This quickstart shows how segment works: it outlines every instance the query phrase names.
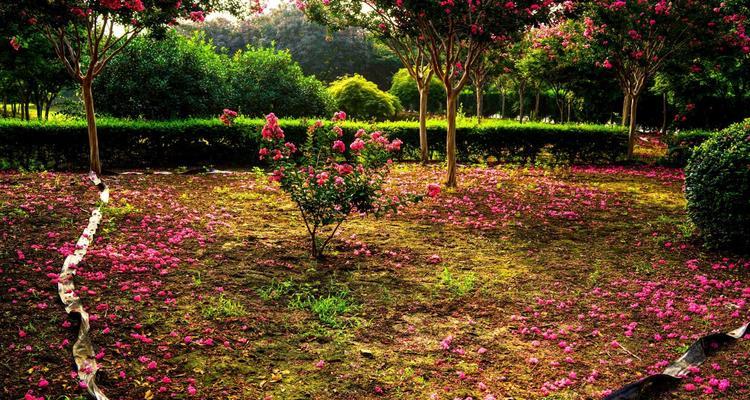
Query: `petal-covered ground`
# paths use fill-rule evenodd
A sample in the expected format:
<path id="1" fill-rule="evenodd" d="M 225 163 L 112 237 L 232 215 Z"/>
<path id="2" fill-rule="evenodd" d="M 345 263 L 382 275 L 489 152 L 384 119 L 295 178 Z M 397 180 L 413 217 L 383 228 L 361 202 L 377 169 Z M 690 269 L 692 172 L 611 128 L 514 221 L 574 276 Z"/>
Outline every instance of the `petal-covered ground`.
<path id="1" fill-rule="evenodd" d="M 462 168 L 459 188 L 382 219 L 354 217 L 344 225 L 325 261 L 310 260 L 305 228 L 292 203 L 259 172 L 239 172 L 229 175 L 123 175 L 105 178 L 113 193 L 101 227 L 75 278 L 83 301 L 92 316 L 92 338 L 101 367 L 98 380 L 109 398 L 284 399 L 596 399 L 609 390 L 662 369 L 701 334 L 736 328 L 750 319 L 750 263 L 732 255 L 703 250 L 685 216 L 682 170 L 645 167 L 579 167 L 562 169 Z M 77 330 L 56 296 L 56 275 L 84 226 L 98 194 L 82 175 L 57 173 L 0 173 L 0 290 L 2 323 L 0 327 L 0 398 L 85 396 L 72 371 L 71 347 Z M 749 342 L 741 341 L 716 354 L 666 398 L 750 398 Z M 427 184 L 442 181 L 441 168 L 396 165 L 388 191 L 424 192 Z"/>

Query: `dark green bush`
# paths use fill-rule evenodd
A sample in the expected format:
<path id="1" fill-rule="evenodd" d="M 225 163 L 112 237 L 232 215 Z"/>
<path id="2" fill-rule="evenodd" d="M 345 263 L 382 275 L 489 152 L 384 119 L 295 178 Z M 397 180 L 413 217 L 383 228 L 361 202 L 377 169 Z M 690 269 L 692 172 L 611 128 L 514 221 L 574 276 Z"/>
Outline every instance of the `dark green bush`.
<path id="1" fill-rule="evenodd" d="M 223 126 L 217 118 L 208 120 L 193 119 L 173 121 L 135 121 L 101 118 L 98 124 L 101 158 L 105 168 L 167 167 L 212 165 L 244 167 L 258 164 L 259 137 L 264 120 L 239 118 L 232 127 Z M 491 155 L 502 161 L 525 163 L 543 161 L 550 163 L 593 163 L 614 161 L 625 155 L 627 138 L 621 129 L 594 125 L 556 125 L 490 120 L 480 126 L 465 121 L 459 122 L 457 130 L 459 158 L 464 161 L 477 161 Z M 0 119 L 0 167 L 8 168 L 25 167 L 32 165 L 57 169 L 74 169 L 88 165 L 88 147 L 85 121 L 78 120 L 42 123 Z M 345 141 L 350 142 L 358 129 L 374 130 L 379 129 L 404 142 L 403 158 L 418 159 L 419 137 L 418 123 L 411 121 L 368 123 L 348 121 L 341 125 L 345 134 Z M 430 120 L 427 126 L 431 154 L 441 157 L 444 152 L 446 122 Z M 290 141 L 301 143 L 306 137 L 306 130 L 311 121 L 289 119 L 279 121 Z"/>
<path id="2" fill-rule="evenodd" d="M 193 117 L 209 117 L 219 115 L 224 108 L 232 108 L 246 115 L 259 117 L 271 112 L 290 117 L 317 116 L 330 115 L 334 110 L 333 102 L 324 85 L 313 76 L 305 76 L 301 68 L 291 57 L 288 51 L 249 48 L 238 52 L 232 57 L 215 52 L 215 47 L 199 34 L 188 40 L 176 33 L 168 33 L 165 38 L 158 40 L 146 37 L 138 38 L 120 55 L 114 58 L 95 81 L 94 91 L 97 113 L 117 117 L 162 120 Z"/>
<path id="3" fill-rule="evenodd" d="M 693 149 L 700 145 L 711 137 L 717 133 L 713 131 L 691 130 L 673 133 L 665 137 L 665 142 L 667 146 L 666 164 L 676 166 L 685 166 L 693 152 Z"/>
<path id="4" fill-rule="evenodd" d="M 214 47 L 198 34 L 190 40 L 171 31 L 161 40 L 145 37 L 136 38 L 121 54 L 113 58 L 94 83 L 94 92 L 97 112 L 117 117 L 124 117 L 154 119 L 169 119 L 218 115 L 225 106 L 225 100 L 229 92 L 227 81 L 227 72 L 228 57 L 216 53 Z"/>
<path id="5" fill-rule="evenodd" d="M 360 75 L 356 74 L 350 77 L 345 77 L 331 83 L 328 91 L 332 96 L 338 108 L 344 111 L 352 118 L 369 120 L 373 119 L 378 120 L 384 120 L 392 118 L 402 109 L 401 105 L 397 97 L 379 89 L 376 84 L 367 80 Z"/>
<path id="6" fill-rule="evenodd" d="M 746 252 L 750 249 L 750 118 L 741 123 L 735 124 L 715 135 L 694 150 L 686 168 L 686 192 L 688 214 L 693 222 L 700 230 L 707 244 L 713 247 L 734 247 Z"/>
<path id="7" fill-rule="evenodd" d="M 322 83 L 313 76 L 305 76 L 301 68 L 291 57 L 289 51 L 280 51 L 272 49 L 248 48 L 235 54 L 232 60 L 229 83 L 231 89 L 230 100 L 224 105 L 249 116 L 260 117 L 272 112 L 284 117 L 327 116 L 335 112 L 333 100 Z"/>

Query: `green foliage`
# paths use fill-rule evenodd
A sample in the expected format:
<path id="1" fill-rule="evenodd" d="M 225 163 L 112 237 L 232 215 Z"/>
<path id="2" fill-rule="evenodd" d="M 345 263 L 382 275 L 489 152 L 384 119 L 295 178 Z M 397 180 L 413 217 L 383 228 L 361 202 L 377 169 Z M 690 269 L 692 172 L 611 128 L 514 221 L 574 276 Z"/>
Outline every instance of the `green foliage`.
<path id="1" fill-rule="evenodd" d="M 695 148 L 716 134 L 714 131 L 694 130 L 682 131 L 670 134 L 666 137 L 665 141 L 668 147 L 666 159 L 665 162 L 671 165 L 682 166 L 686 165 Z"/>
<path id="2" fill-rule="evenodd" d="M 439 275 L 440 284 L 456 296 L 463 296 L 473 291 L 475 287 L 476 278 L 475 274 L 471 272 L 459 275 L 452 273 L 446 266 Z"/>
<path id="3" fill-rule="evenodd" d="M 121 55 L 114 57 L 108 66 L 94 82 L 94 94 L 98 112 L 111 116 L 153 119 L 169 119 L 201 116 L 218 115 L 223 108 L 229 91 L 227 80 L 227 56 L 216 53 L 214 46 L 201 35 L 196 35 L 189 39 L 172 32 L 160 39 L 145 37 L 137 37 Z"/>
<path id="4" fill-rule="evenodd" d="M 349 293 L 343 290 L 335 293 L 330 293 L 327 295 L 315 296 L 309 293 L 299 294 L 290 300 L 289 306 L 293 308 L 306 309 L 312 312 L 323 323 L 333 328 L 341 328 L 347 326 L 347 321 L 341 320 L 343 315 L 349 313 L 357 308 L 355 304 L 349 299 Z"/>
<path id="5" fill-rule="evenodd" d="M 750 247 L 750 118 L 741 123 L 735 124 L 715 135 L 694 150 L 686 168 L 686 196 L 688 203 L 688 215 L 699 229 L 707 244 L 713 247 L 733 247 L 746 252 Z"/>
<path id="6" fill-rule="evenodd" d="M 286 298 L 288 307 L 296 309 L 309 310 L 323 323 L 333 328 L 343 328 L 357 323 L 356 319 L 343 320 L 344 315 L 356 310 L 358 306 L 352 301 L 348 289 L 333 284 L 323 295 L 318 293 L 322 290 L 307 283 L 298 283 L 290 279 L 282 281 L 274 279 L 269 284 L 256 291 L 264 301 L 275 301 Z"/>
<path id="7" fill-rule="evenodd" d="M 396 114 L 401 111 L 402 107 L 397 97 L 393 95 L 380 90 L 374 83 L 367 80 L 360 75 L 356 74 L 350 77 L 345 77 L 333 82 L 328 89 L 339 109 L 344 111 L 353 118 L 371 120 L 369 119 L 383 120 L 395 117 Z"/>
<path id="8" fill-rule="evenodd" d="M 242 317 L 247 315 L 247 311 L 245 307 L 241 302 L 227 298 L 223 293 L 218 296 L 214 297 L 209 300 L 209 304 L 201 308 L 201 314 L 207 319 L 235 318 Z"/>
<path id="9" fill-rule="evenodd" d="M 390 85 L 391 75 L 402 65 L 397 57 L 360 28 L 343 29 L 334 32 L 306 19 L 303 13 L 293 5 L 282 2 L 278 7 L 240 22 L 232 21 L 221 17 L 208 20 L 201 24 L 180 25 L 178 29 L 190 35 L 197 30 L 204 31 L 218 47 L 225 48 L 232 54 L 249 46 L 282 50 L 288 50 L 293 60 L 299 64 L 306 75 L 313 75 L 324 82 L 331 82 L 341 77 L 357 73 L 376 83 L 379 87 L 385 89 Z"/>
<path id="10" fill-rule="evenodd" d="M 98 122 L 102 158 L 109 168 L 173 168 L 179 166 L 199 167 L 208 165 L 245 167 L 259 165 L 256 155 L 260 147 L 260 130 L 266 121 L 258 119 L 238 118 L 231 127 L 224 126 L 218 119 L 190 119 L 171 121 L 137 121 L 106 118 L 100 118 Z M 487 120 L 480 127 L 468 120 L 460 120 L 457 129 L 459 159 L 466 161 L 492 156 L 502 161 L 523 163 L 546 162 L 554 164 L 611 162 L 624 156 L 627 137 L 620 128 L 597 125 L 574 124 L 558 125 L 538 123 L 520 123 L 503 120 Z M 85 168 L 88 164 L 88 149 L 85 120 L 76 119 L 26 123 L 18 120 L 0 119 L 0 165 L 6 169 L 33 166 L 39 169 L 66 169 Z M 350 143 L 358 129 L 379 130 L 404 141 L 402 159 L 418 159 L 419 127 L 416 121 L 381 122 L 374 124 L 347 120 L 340 125 L 344 132 L 343 141 Z M 444 151 L 446 123 L 440 120 L 429 120 L 426 126 L 431 154 L 441 155 Z M 289 141 L 300 143 L 306 140 L 308 121 L 294 119 L 286 119 L 279 122 Z M 331 122 L 323 122 L 326 127 Z"/>
<path id="11" fill-rule="evenodd" d="M 397 97 L 406 110 L 415 111 L 419 111 L 419 93 L 416 82 L 405 68 L 402 68 L 393 75 L 389 93 Z M 434 113 L 441 112 L 445 107 L 445 91 L 442 84 L 434 75 L 430 81 L 428 97 L 428 112 Z"/>
<path id="12" fill-rule="evenodd" d="M 73 81 L 63 67 L 43 33 L 29 29 L 22 31 L 5 32 L 11 35 L 18 35 L 21 46 L 17 51 L 7 45 L 0 46 L 0 96 L 4 103 L 19 104 L 7 111 L 7 116 L 17 116 L 27 119 L 31 118 L 31 112 L 36 111 L 36 117 L 40 119 L 48 117 L 51 104 L 58 96 L 62 89 L 73 85 Z M 32 111 L 25 108 L 29 103 L 34 104 L 36 109 Z M 2 38 L 6 27 L 1 27 L 0 32 Z"/>
<path id="13" fill-rule="evenodd" d="M 160 39 L 139 37 L 120 55 L 114 58 L 95 83 L 94 90 L 98 111 L 104 114 L 119 117 L 154 119 L 167 119 L 216 116 L 226 107 L 242 111 L 246 115 L 261 116 L 270 111 L 293 117 L 328 115 L 333 110 L 332 101 L 323 84 L 312 76 L 305 76 L 300 67 L 287 52 L 270 49 L 252 48 L 237 52 L 233 57 L 217 52 L 215 46 L 199 33 L 188 39 L 173 32 Z"/>
<path id="14" fill-rule="evenodd" d="M 233 56 L 229 83 L 231 90 L 230 101 L 226 106 L 249 116 L 261 116 L 271 112 L 290 117 L 315 116 L 327 115 L 333 112 L 333 101 L 322 84 L 314 76 L 305 76 L 300 67 L 292 58 L 288 51 L 278 51 L 273 49 L 250 48 L 238 52 Z"/>

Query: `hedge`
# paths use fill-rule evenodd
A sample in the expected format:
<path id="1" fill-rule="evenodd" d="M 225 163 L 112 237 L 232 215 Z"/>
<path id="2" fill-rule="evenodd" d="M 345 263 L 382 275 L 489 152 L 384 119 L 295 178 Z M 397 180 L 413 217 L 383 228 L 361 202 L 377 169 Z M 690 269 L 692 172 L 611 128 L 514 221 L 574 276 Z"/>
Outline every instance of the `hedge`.
<path id="1" fill-rule="evenodd" d="M 735 124 L 714 135 L 694 150 L 685 169 L 685 189 L 688 215 L 693 223 L 697 226 L 709 247 L 737 249 L 742 253 L 750 253 L 750 118 L 743 122 Z"/>
<path id="2" fill-rule="evenodd" d="M 666 158 L 666 164 L 684 167 L 687 163 L 692 154 L 694 149 L 709 139 L 717 133 L 713 131 L 693 130 L 683 131 L 671 134 L 667 136 L 665 141 L 668 147 Z"/>
<path id="3" fill-rule="evenodd" d="M 191 119 L 171 121 L 142 121 L 101 118 L 98 122 L 101 160 L 106 168 L 119 168 L 201 166 L 244 167 L 258 164 L 257 156 L 263 120 L 239 118 L 232 127 L 223 126 L 217 119 Z M 626 153 L 627 135 L 618 128 L 595 125 L 557 125 L 490 120 L 479 126 L 468 121 L 459 122 L 457 131 L 459 159 L 465 161 L 475 161 L 492 155 L 499 160 L 524 163 L 543 162 L 559 164 L 614 162 Z M 79 120 L 43 122 L 28 122 L 0 119 L 0 168 L 79 169 L 88 165 L 88 147 L 85 121 Z M 375 123 L 348 121 L 342 124 L 347 142 L 351 140 L 358 129 L 381 130 L 401 139 L 405 144 L 402 158 L 417 159 L 418 140 L 418 122 L 410 121 Z M 445 122 L 436 120 L 428 123 L 428 138 L 433 156 L 439 157 L 444 153 L 445 139 Z M 290 119 L 280 122 L 289 140 L 298 143 L 304 140 L 310 120 Z"/>

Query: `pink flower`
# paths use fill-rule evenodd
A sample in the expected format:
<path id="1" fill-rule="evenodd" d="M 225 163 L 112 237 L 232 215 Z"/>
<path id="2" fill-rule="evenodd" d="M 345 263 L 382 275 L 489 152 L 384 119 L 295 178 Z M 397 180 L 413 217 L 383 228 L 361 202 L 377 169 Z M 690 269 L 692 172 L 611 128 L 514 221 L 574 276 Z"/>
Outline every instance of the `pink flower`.
<path id="1" fill-rule="evenodd" d="M 49 382 L 43 378 L 41 378 L 38 383 L 38 387 L 43 388 L 47 387 L 49 384 Z"/>
<path id="2" fill-rule="evenodd" d="M 196 22 L 201 22 L 201 23 L 205 21 L 205 15 L 203 11 L 192 11 L 194 12 L 190 12 L 190 19 Z"/>
<path id="3" fill-rule="evenodd" d="M 358 152 L 365 148 L 365 142 L 358 138 L 354 140 L 350 146 L 350 149 L 353 151 Z"/>
<path id="4" fill-rule="evenodd" d="M 347 116 L 347 114 L 343 111 L 339 111 L 335 113 L 334 114 L 333 119 L 331 119 L 335 122 L 336 121 L 342 121 L 346 120 Z"/>
<path id="5" fill-rule="evenodd" d="M 319 369 L 323 369 L 324 368 L 326 364 L 324 360 L 319 360 L 315 365 L 315 367 Z"/>
<path id="6" fill-rule="evenodd" d="M 317 182 L 318 185 L 322 185 L 326 183 L 329 177 L 329 173 L 324 171 L 323 171 L 316 176 Z"/>
<path id="7" fill-rule="evenodd" d="M 344 153 L 346 149 L 346 147 L 343 141 L 339 140 L 337 140 L 333 143 L 332 148 L 333 150 L 338 152 L 340 153 Z"/>
<path id="8" fill-rule="evenodd" d="M 148 362 L 147 369 L 152 370 L 157 369 L 157 363 L 154 361 Z"/>
<path id="9" fill-rule="evenodd" d="M 453 339 L 453 335 L 449 335 L 443 339 L 440 343 L 440 345 L 443 350 L 447 350 L 450 349 L 451 343 Z"/>
<path id="10" fill-rule="evenodd" d="M 188 386 L 187 389 L 188 394 L 191 396 L 195 395 L 197 392 L 196 388 L 192 385 L 192 384 Z"/>
<path id="11" fill-rule="evenodd" d="M 441 191 L 441 188 L 439 184 L 438 184 L 433 183 L 428 185 L 428 191 L 427 193 L 429 197 L 433 197 L 433 198 L 439 195 Z"/>

